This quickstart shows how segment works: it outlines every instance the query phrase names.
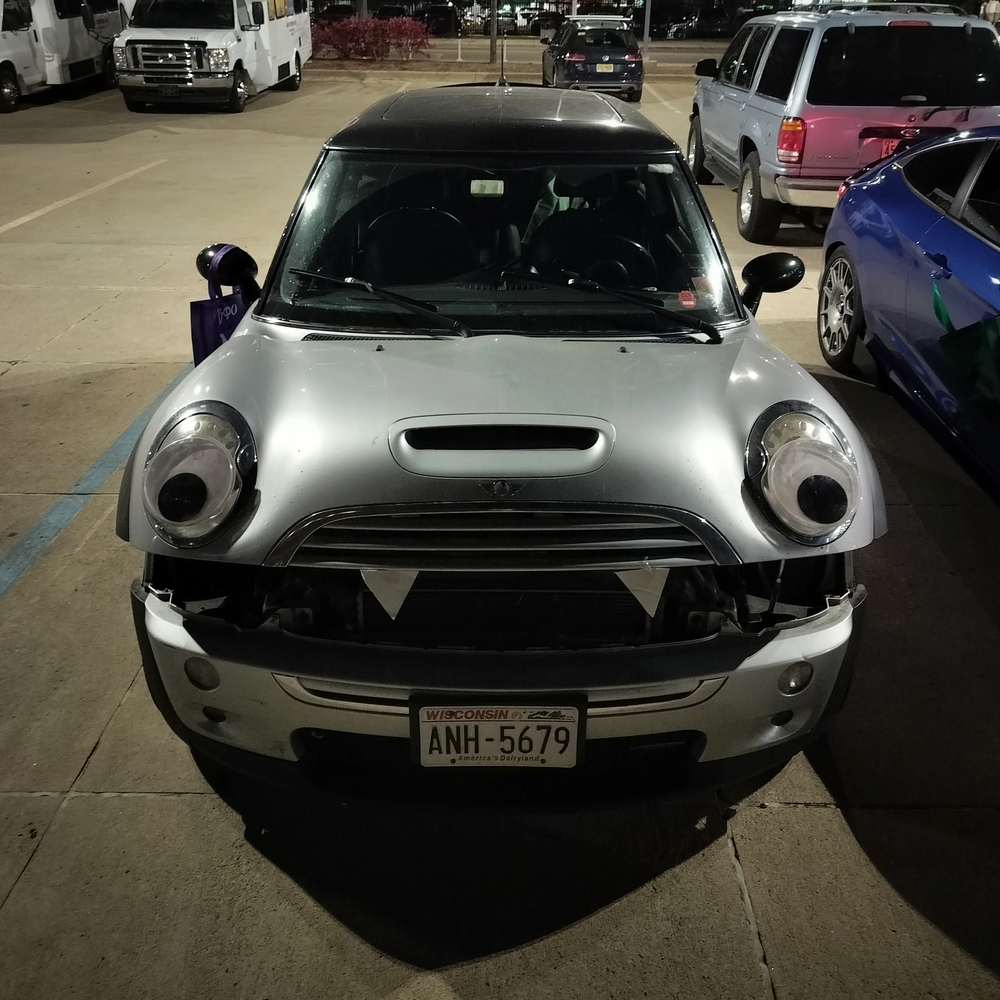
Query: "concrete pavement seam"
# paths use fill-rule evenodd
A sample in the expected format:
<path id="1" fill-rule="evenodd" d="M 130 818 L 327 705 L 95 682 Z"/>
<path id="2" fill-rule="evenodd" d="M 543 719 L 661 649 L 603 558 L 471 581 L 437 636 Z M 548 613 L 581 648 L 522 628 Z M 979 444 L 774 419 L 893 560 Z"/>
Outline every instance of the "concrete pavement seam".
<path id="1" fill-rule="evenodd" d="M 740 890 L 753 941 L 754 951 L 759 964 L 765 989 L 773 1000 L 778 1000 L 767 959 L 766 952 L 757 921 L 748 887 L 743 870 L 733 832 L 731 826 L 727 825 L 727 842 Z"/>

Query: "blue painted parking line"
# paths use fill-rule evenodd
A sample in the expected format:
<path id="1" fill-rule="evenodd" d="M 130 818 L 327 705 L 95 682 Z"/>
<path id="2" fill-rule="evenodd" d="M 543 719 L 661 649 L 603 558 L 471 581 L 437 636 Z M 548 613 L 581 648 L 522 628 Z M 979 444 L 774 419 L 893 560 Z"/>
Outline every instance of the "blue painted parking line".
<path id="1" fill-rule="evenodd" d="M 178 375 L 73 485 L 64 497 L 54 503 L 36 524 L 28 530 L 11 550 L 0 562 L 0 598 L 28 570 L 92 497 L 100 486 L 124 463 L 153 413 L 167 396 L 191 370 L 192 366 L 188 365 Z"/>

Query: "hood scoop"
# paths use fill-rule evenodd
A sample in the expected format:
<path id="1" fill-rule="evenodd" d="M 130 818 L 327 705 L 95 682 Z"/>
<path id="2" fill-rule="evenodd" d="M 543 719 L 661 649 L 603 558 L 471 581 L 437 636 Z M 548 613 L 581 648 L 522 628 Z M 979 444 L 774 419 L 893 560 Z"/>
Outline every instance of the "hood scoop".
<path id="1" fill-rule="evenodd" d="M 404 419 L 393 424 L 389 431 L 389 446 L 395 461 L 407 471 L 420 475 L 463 478 L 516 479 L 581 475 L 596 471 L 608 461 L 616 436 L 613 426 L 603 419 L 589 416 L 534 414 L 455 414 Z"/>

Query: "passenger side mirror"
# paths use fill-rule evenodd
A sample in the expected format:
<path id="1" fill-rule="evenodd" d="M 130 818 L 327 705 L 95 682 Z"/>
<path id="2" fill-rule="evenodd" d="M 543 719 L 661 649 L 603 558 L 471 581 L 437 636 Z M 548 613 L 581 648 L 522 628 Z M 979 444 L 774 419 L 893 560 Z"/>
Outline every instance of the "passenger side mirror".
<path id="1" fill-rule="evenodd" d="M 82 2 L 80 8 L 81 18 L 86 29 L 91 32 L 96 30 L 96 23 L 93 12 L 88 3 Z"/>
<path id="2" fill-rule="evenodd" d="M 716 60 L 711 58 L 698 61 L 695 67 L 695 75 L 701 77 L 710 77 L 715 78 L 718 73 L 718 66 Z"/>
<path id="3" fill-rule="evenodd" d="M 260 295 L 260 289 L 255 279 L 258 272 L 258 266 L 254 259 L 245 251 L 238 247 L 225 244 L 214 244 L 205 248 L 197 255 L 196 262 L 197 270 L 202 277 L 209 281 L 213 261 L 218 256 L 215 275 L 219 284 L 238 288 L 246 305 L 251 303 Z"/>
<path id="4" fill-rule="evenodd" d="M 551 39 L 546 36 L 540 38 L 540 44 L 547 45 L 551 44 Z"/>
<path id="5" fill-rule="evenodd" d="M 756 313 L 763 293 L 774 293 L 789 290 L 801 281 L 805 272 L 804 265 L 799 258 L 791 254 L 776 252 L 754 258 L 743 268 L 742 277 L 746 284 L 741 296 L 743 303 L 751 313 Z"/>
<path id="6" fill-rule="evenodd" d="M 255 26 L 259 27 L 265 23 L 264 9 L 261 0 L 253 0 L 251 7 L 252 18 Z"/>

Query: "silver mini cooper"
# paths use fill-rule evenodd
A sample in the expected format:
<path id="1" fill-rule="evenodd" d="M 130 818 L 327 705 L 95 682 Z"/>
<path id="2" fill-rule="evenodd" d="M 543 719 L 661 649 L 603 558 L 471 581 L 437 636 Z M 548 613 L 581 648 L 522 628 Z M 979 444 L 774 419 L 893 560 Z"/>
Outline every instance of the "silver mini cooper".
<path id="1" fill-rule="evenodd" d="M 234 336 L 185 378 L 160 407 L 137 444 L 121 489 L 117 532 L 147 554 L 145 573 L 131 588 L 136 626 L 152 697 L 175 731 L 204 756 L 280 780 L 393 777 L 398 788 L 460 788 L 471 795 L 488 780 L 577 790 L 601 773 L 645 788 L 721 782 L 782 764 L 840 707 L 849 684 L 865 590 L 853 579 L 852 554 L 884 530 L 884 506 L 873 460 L 849 416 L 815 380 L 765 341 L 752 315 L 763 293 L 792 287 L 802 276 L 801 262 L 783 253 L 750 262 L 741 294 L 688 166 L 674 142 L 624 103 L 597 95 L 535 88 L 466 86 L 398 94 L 370 108 L 326 142 L 259 290 L 250 256 L 236 251 L 217 261 L 223 284 L 239 285 L 251 306 Z"/>

